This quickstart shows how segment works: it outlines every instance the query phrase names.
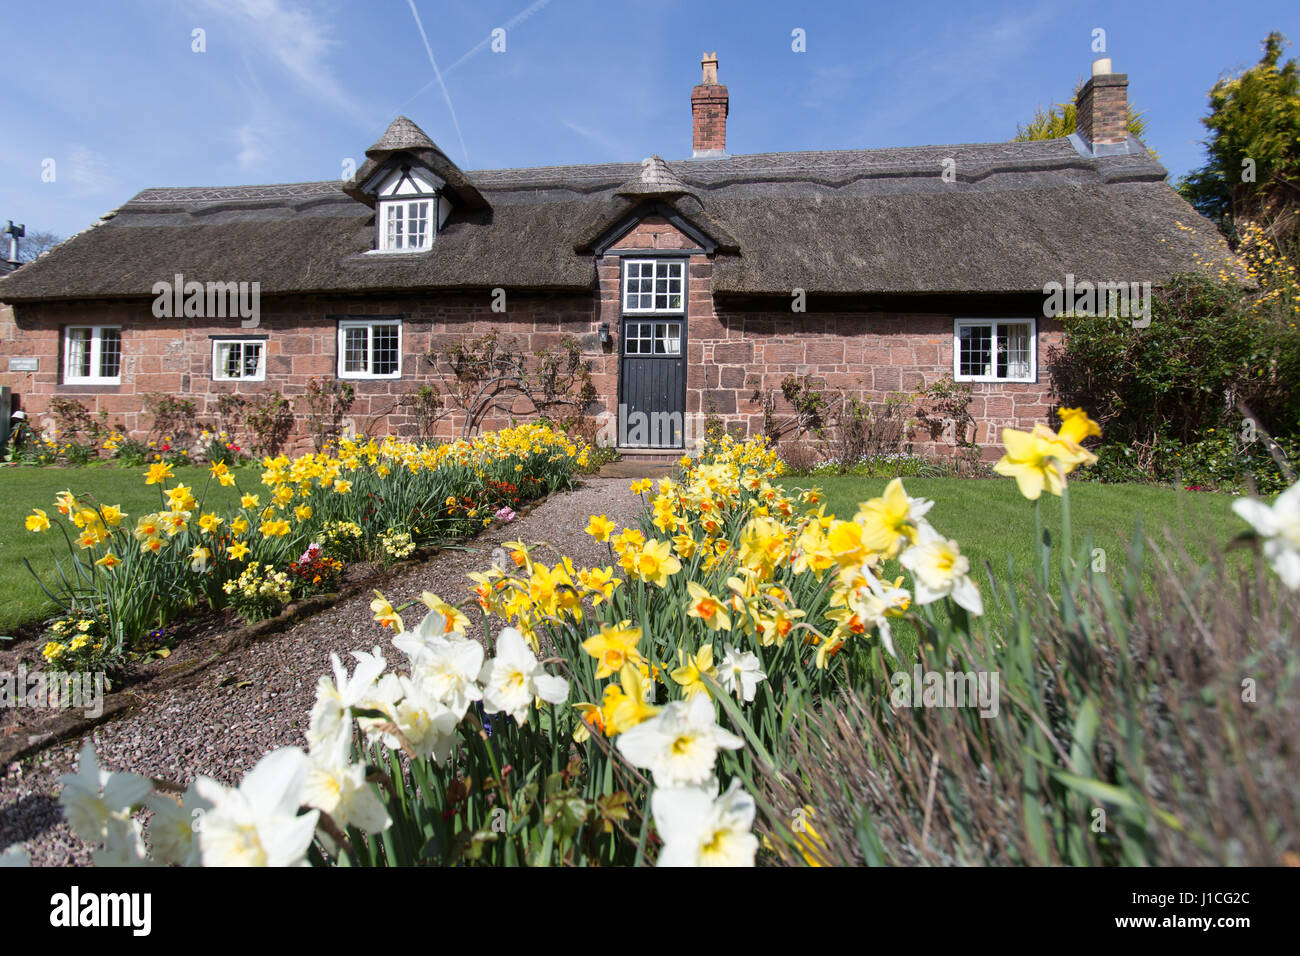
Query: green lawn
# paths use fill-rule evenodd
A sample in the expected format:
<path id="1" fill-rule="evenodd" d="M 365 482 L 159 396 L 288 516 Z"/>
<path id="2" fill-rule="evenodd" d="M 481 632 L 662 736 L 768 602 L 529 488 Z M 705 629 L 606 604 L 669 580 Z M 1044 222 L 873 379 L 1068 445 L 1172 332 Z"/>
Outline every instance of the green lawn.
<path id="1" fill-rule="evenodd" d="M 145 486 L 143 478 L 144 468 L 91 467 L 77 468 L 0 467 L 0 636 L 51 611 L 51 605 L 24 564 L 26 558 L 43 578 L 54 574 L 51 546 L 65 558 L 67 553 L 64 538 L 53 526 L 46 534 L 27 532 L 23 520 L 36 506 L 46 511 L 53 523 L 70 527 L 54 507 L 54 494 L 67 489 L 79 496 L 91 494 L 102 504 L 122 506 L 132 524 L 137 516 L 160 509 L 159 486 Z M 206 510 L 223 510 L 239 501 L 235 488 L 224 488 L 214 481 L 209 485 L 207 467 L 175 467 L 175 481 L 190 485 L 201 500 L 207 486 Z M 240 484 L 250 488 L 260 482 L 260 471 L 255 465 L 237 472 Z"/>
<path id="2" fill-rule="evenodd" d="M 1163 544 L 1166 528 L 1195 561 L 1203 560 L 1211 546 L 1220 547 L 1248 526 L 1230 511 L 1233 495 L 1183 491 L 1157 486 L 1072 483 L 1069 488 L 1075 546 L 1080 549 L 1090 536 L 1093 547 L 1104 549 L 1107 573 L 1118 573 L 1126 566 L 1126 551 L 1140 515 L 1144 532 Z M 1018 573 L 1027 573 L 1033 562 L 1033 504 L 1021 496 L 1013 479 L 935 479 L 907 478 L 903 481 L 909 496 L 931 499 L 936 503 L 926 517 L 942 534 L 957 541 L 984 582 L 983 561 L 990 561 L 996 574 L 1004 574 L 1010 554 Z M 851 519 L 860 503 L 883 492 L 888 480 L 850 477 L 788 478 L 784 483 L 787 488 L 820 487 L 827 495 L 826 512 Z M 1060 526 L 1060 499 L 1043 494 L 1043 524 L 1056 541 Z M 1247 560 L 1244 551 L 1232 554 L 1235 563 Z"/>

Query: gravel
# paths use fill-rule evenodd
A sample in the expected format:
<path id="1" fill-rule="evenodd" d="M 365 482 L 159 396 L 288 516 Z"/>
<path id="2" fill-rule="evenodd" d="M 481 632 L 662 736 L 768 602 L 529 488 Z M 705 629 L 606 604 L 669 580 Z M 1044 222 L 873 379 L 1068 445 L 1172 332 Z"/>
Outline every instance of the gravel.
<path id="1" fill-rule="evenodd" d="M 301 745 L 318 678 L 329 671 L 329 656 L 388 644 L 386 633 L 373 622 L 368 591 L 311 618 L 265 642 L 245 647 L 215 666 L 200 686 L 166 690 L 143 698 L 133 714 L 96 728 L 90 735 L 102 768 L 135 772 L 187 784 L 199 773 L 234 784 L 268 751 L 281 746 Z M 495 548 L 510 540 L 550 544 L 581 566 L 607 563 L 607 548 L 584 533 L 590 514 L 605 514 L 622 525 L 634 518 L 641 500 L 628 492 L 628 478 L 594 477 L 575 490 L 550 497 L 516 522 L 491 528 L 461 548 L 444 550 L 421 566 L 400 571 L 380 585 L 386 597 L 398 605 L 428 590 L 456 605 L 468 596 L 467 572 L 486 569 Z M 72 772 L 84 739 L 61 744 L 0 770 L 0 851 L 17 842 L 25 845 L 34 865 L 79 865 L 89 863 L 90 849 L 66 827 L 57 800 L 59 775 Z M 534 551 L 535 559 L 550 565 L 555 557 L 544 549 Z M 471 614 L 473 636 L 483 637 L 477 614 Z M 415 607 L 405 614 L 410 625 L 419 618 Z"/>

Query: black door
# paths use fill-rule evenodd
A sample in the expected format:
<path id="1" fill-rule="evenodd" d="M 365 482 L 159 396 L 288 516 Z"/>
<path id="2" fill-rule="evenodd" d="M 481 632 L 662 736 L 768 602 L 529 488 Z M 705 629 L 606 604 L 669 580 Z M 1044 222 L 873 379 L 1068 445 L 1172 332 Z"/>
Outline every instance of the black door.
<path id="1" fill-rule="evenodd" d="M 679 449 L 684 447 L 687 261 L 671 258 L 623 259 L 620 384 L 619 444 L 624 447 Z"/>
<path id="2" fill-rule="evenodd" d="M 637 318 L 624 316 L 622 327 L 620 444 L 625 447 L 666 448 L 678 449 L 683 448 L 685 380 L 685 318 Z"/>

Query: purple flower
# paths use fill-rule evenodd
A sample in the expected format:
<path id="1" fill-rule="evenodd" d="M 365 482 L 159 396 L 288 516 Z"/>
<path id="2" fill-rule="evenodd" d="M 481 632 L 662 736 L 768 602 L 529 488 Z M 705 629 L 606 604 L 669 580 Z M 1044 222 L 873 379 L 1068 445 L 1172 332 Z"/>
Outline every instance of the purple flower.
<path id="1" fill-rule="evenodd" d="M 495 517 L 500 520 L 507 523 L 512 522 L 517 516 L 515 512 L 509 507 L 503 507 L 495 513 Z"/>

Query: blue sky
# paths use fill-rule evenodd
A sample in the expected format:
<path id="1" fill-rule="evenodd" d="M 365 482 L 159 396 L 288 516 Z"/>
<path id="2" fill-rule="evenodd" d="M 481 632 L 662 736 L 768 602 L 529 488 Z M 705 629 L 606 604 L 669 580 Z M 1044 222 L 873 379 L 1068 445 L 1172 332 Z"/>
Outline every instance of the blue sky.
<path id="1" fill-rule="evenodd" d="M 407 114 L 465 169 L 686 157 L 691 151 L 690 90 L 699 81 L 701 52 L 716 49 L 731 99 L 727 146 L 730 153 L 1008 140 L 1038 105 L 1066 98 L 1091 68 L 1093 29 L 1103 28 L 1115 71 L 1129 74 L 1131 100 L 1148 115 L 1148 142 L 1176 177 L 1201 163 L 1206 92 L 1220 74 L 1254 64 L 1262 38 L 1273 28 L 1300 42 L 1300 3 L 1288 0 L 1229 5 L 1218 2 L 867 3 L 709 2 L 586 0 L 413 0 L 350 2 L 292 0 L 46 0 L 31 4 L 6 3 L 0 26 L 7 94 L 0 108 L 0 216 L 67 236 L 147 187 L 306 181 L 339 178 L 396 115 Z M 492 52 L 490 33 L 505 27 L 505 52 Z M 806 31 L 806 53 L 791 50 L 794 29 Z M 206 52 L 192 51 L 194 29 L 205 30 Z M 54 159 L 54 182 L 41 181 L 46 159 Z"/>

